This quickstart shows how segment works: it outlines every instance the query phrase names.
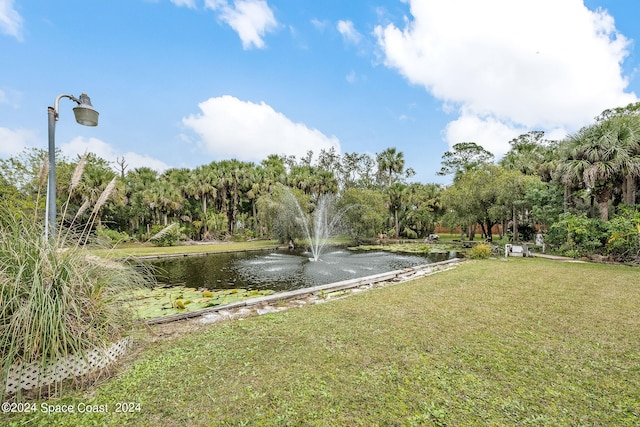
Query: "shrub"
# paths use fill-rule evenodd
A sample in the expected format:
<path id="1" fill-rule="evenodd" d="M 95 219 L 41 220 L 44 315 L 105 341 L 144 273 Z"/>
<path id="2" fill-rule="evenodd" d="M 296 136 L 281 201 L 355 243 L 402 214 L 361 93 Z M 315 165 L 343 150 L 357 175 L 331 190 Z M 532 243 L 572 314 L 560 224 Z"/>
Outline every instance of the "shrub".
<path id="1" fill-rule="evenodd" d="M 169 246 L 173 246 L 178 240 L 180 235 L 178 223 L 173 223 L 168 226 L 164 227 L 156 225 L 152 227 L 151 232 L 154 233 L 149 240 L 154 246 L 162 247 Z"/>
<path id="2" fill-rule="evenodd" d="M 130 236 L 125 232 L 119 232 L 108 228 L 103 226 L 99 226 L 96 230 L 96 234 L 99 240 L 106 240 L 109 244 L 114 245 L 121 243 L 125 243 L 132 240 Z"/>
<path id="3" fill-rule="evenodd" d="M 70 245 L 52 235 L 45 239 L 42 225 L 34 224 L 23 216 L 19 217 L 2 212 L 0 224 L 0 352 L 3 356 L 3 378 L 6 382 L 9 367 L 17 362 L 30 362 L 39 361 L 45 365 L 60 357 L 72 354 L 81 354 L 85 351 L 118 340 L 133 320 L 133 316 L 116 299 L 122 289 L 147 283 L 147 277 L 127 265 L 90 256 L 78 245 Z"/>
<path id="4" fill-rule="evenodd" d="M 468 254 L 469 258 L 474 259 L 484 259 L 488 258 L 491 254 L 491 245 L 484 243 L 474 245 L 469 251 Z"/>
<path id="5" fill-rule="evenodd" d="M 518 227 L 518 233 L 523 241 L 530 241 L 534 239 L 536 234 L 536 230 L 534 226 L 531 224 L 520 224 Z"/>
<path id="6" fill-rule="evenodd" d="M 640 212 L 630 207 L 625 207 L 620 210 L 619 214 L 612 218 L 608 224 L 608 233 L 609 237 L 606 244 L 606 249 L 607 253 L 617 259 L 622 261 L 636 259 L 640 254 Z"/>
<path id="7" fill-rule="evenodd" d="M 410 239 L 416 239 L 418 236 L 416 232 L 408 227 L 405 227 L 402 233 L 405 236 Z"/>
<path id="8" fill-rule="evenodd" d="M 117 299 L 122 289 L 145 285 L 151 282 L 150 278 L 128 265 L 88 255 L 84 247 L 101 209 L 115 189 L 116 181 L 115 176 L 105 187 L 92 209 L 87 222 L 81 225 L 74 222 L 89 208 L 88 200 L 79 208 L 66 228 L 58 226 L 45 233 L 45 226 L 37 220 L 39 211 L 27 215 L 0 209 L 0 353 L 2 357 L 2 380 L 6 382 L 10 367 L 16 363 L 39 362 L 44 368 L 56 359 L 72 354 L 86 357 L 86 351 L 96 348 L 104 348 L 107 343 L 116 341 L 124 334 L 133 321 L 133 315 Z M 86 160 L 86 155 L 80 159 L 72 177 L 67 201 L 62 205 L 62 218 L 66 218 L 72 193 L 80 182 Z M 41 178 L 40 187 L 45 182 Z"/>
<path id="9" fill-rule="evenodd" d="M 547 244 L 561 253 L 573 257 L 578 257 L 601 252 L 608 238 L 606 223 L 596 218 L 589 218 L 585 215 L 563 214 L 558 222 L 551 225 L 545 239 Z"/>
<path id="10" fill-rule="evenodd" d="M 240 228 L 235 231 L 231 236 L 231 241 L 236 242 L 240 242 L 249 240 L 255 238 L 255 233 L 253 230 L 246 228 Z"/>

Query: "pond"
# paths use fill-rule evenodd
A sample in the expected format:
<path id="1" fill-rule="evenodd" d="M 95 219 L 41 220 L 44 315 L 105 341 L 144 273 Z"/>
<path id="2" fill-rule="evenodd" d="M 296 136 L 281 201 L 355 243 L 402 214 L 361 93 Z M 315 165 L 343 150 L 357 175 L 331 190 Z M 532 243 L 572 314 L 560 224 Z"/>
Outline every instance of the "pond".
<path id="1" fill-rule="evenodd" d="M 155 270 L 157 280 L 164 285 L 182 284 L 191 288 L 203 288 L 211 290 L 241 288 L 251 290 L 262 290 L 267 289 L 282 291 L 331 283 L 343 280 L 368 276 L 389 271 L 445 260 L 449 258 L 449 254 L 408 255 L 378 251 L 368 252 L 351 251 L 344 248 L 333 247 L 325 249 L 318 261 L 310 261 L 311 253 L 303 250 L 276 250 L 253 252 L 237 252 L 154 260 L 149 262 Z"/>

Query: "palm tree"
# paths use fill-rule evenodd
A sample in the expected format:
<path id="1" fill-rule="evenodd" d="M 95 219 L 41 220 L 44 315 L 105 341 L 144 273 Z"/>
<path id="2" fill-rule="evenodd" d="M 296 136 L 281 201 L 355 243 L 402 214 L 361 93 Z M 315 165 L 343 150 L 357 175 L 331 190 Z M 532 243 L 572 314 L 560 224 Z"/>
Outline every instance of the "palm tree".
<path id="1" fill-rule="evenodd" d="M 131 228 L 137 232 L 141 221 L 145 222 L 150 219 L 149 212 L 145 205 L 145 201 L 143 195 L 144 190 L 152 185 L 158 179 L 158 173 L 153 169 L 146 167 L 141 167 L 128 171 L 125 178 L 125 191 L 126 203 L 129 208 L 131 221 L 130 222 Z"/>
<path id="2" fill-rule="evenodd" d="M 279 183 L 282 184 L 286 183 L 287 177 L 287 173 L 284 158 L 277 155 L 269 155 L 266 159 L 261 162 L 261 167 L 264 172 L 263 175 L 263 183 L 265 191 L 271 192 L 272 186 Z"/>
<path id="3" fill-rule="evenodd" d="M 146 203 L 156 214 L 158 220 L 162 220 L 162 225 L 168 225 L 168 217 L 176 215 L 181 209 L 183 205 L 184 199 L 179 188 L 170 181 L 166 179 L 158 179 L 149 187 L 144 190 L 143 197 Z"/>
<path id="4" fill-rule="evenodd" d="M 228 186 L 231 197 L 231 205 L 228 212 L 229 224 L 229 231 L 232 235 L 235 230 L 240 201 L 240 183 L 243 177 L 244 171 L 244 164 L 236 159 L 228 160 L 229 181 L 230 185 Z"/>
<path id="5" fill-rule="evenodd" d="M 315 170 L 313 173 L 313 179 L 311 187 L 313 193 L 315 193 L 315 199 L 318 200 L 321 195 L 329 193 L 333 194 L 337 193 L 338 189 L 338 182 L 335 177 L 333 172 L 323 169 L 315 168 Z"/>
<path id="6" fill-rule="evenodd" d="M 89 153 L 86 158 L 87 163 L 84 168 L 81 179 L 74 193 L 83 199 L 78 202 L 78 207 L 86 201 L 90 206 L 94 206 L 111 180 L 117 175 L 107 162 L 91 153 Z M 118 197 L 113 197 L 109 200 L 118 200 L 121 205 L 125 203 L 126 199 L 123 195 L 122 188 L 122 182 L 116 188 Z M 99 226 L 102 222 L 102 218 L 101 216 L 96 218 Z"/>
<path id="7" fill-rule="evenodd" d="M 251 215 L 253 219 L 253 224 L 255 225 L 254 232 L 257 228 L 258 224 L 258 219 L 256 202 L 258 198 L 261 194 L 264 187 L 263 184 L 264 180 L 263 178 L 264 170 L 261 168 L 254 168 L 249 171 L 246 181 L 246 190 L 245 194 L 251 203 Z"/>
<path id="8" fill-rule="evenodd" d="M 252 215 L 255 211 L 253 201 L 255 200 L 255 195 L 252 190 L 254 190 L 254 182 L 258 179 L 258 174 L 256 166 L 253 162 L 244 162 L 236 161 L 236 165 L 234 179 L 235 184 L 233 197 L 235 207 L 233 219 L 235 229 L 239 217 L 243 215 Z M 248 225 L 245 224 L 242 226 L 246 227 Z M 260 186 L 255 187 L 257 190 Z M 252 209 L 248 209 L 250 205 Z M 253 200 L 250 198 L 254 196 Z"/>
<path id="9" fill-rule="evenodd" d="M 308 195 L 312 192 L 313 177 L 314 173 L 312 166 L 296 166 L 292 167 L 287 178 L 287 183 L 290 187 L 297 188 L 301 190 Z"/>
<path id="10" fill-rule="evenodd" d="M 388 188 L 395 181 L 393 177 L 402 174 L 405 164 L 403 152 L 398 152 L 395 147 L 385 149 L 385 150 L 377 154 L 378 171 L 380 178 L 386 176 L 387 186 Z"/>
<path id="11" fill-rule="evenodd" d="M 560 174 L 566 186 L 576 181 L 581 182 L 592 192 L 599 207 L 601 220 L 607 221 L 609 216 L 609 209 L 608 205 L 614 190 L 616 183 L 634 181 L 640 174 L 640 155 L 638 146 L 640 135 L 637 120 L 631 117 L 623 116 L 617 116 L 603 122 L 582 129 L 569 137 L 569 156 L 560 166 Z"/>
<path id="12" fill-rule="evenodd" d="M 211 163 L 214 168 L 218 185 L 217 201 L 219 208 L 219 212 L 223 214 L 223 218 L 228 217 L 228 212 L 229 208 L 228 203 L 228 195 L 231 179 L 229 161 L 224 159 L 223 161 Z"/>
<path id="13" fill-rule="evenodd" d="M 393 183 L 388 189 L 388 205 L 390 210 L 393 214 L 395 233 L 394 237 L 398 239 L 400 232 L 399 213 L 400 209 L 404 206 L 407 193 L 407 185 L 400 183 Z"/>
<path id="14" fill-rule="evenodd" d="M 187 184 L 187 191 L 189 195 L 193 196 L 196 200 L 200 199 L 202 202 L 202 208 L 203 216 L 202 220 L 203 226 L 203 236 L 207 234 L 207 206 L 209 195 L 214 199 L 217 195 L 217 182 L 215 172 L 211 165 L 202 165 L 193 170 L 191 174 L 191 177 Z"/>
<path id="15" fill-rule="evenodd" d="M 91 153 L 88 153 L 86 157 L 86 164 L 80 181 L 76 193 L 81 195 L 93 204 L 95 203 L 108 183 L 111 181 L 116 174 L 109 166 L 107 162 Z"/>
<path id="16" fill-rule="evenodd" d="M 622 169 L 623 177 L 622 190 L 624 203 L 630 205 L 634 205 L 636 201 L 636 194 L 638 178 L 640 177 L 640 116 L 636 115 L 632 116 L 622 116 L 615 119 L 617 129 L 618 138 L 626 148 L 630 156 L 630 161 L 624 165 Z"/>

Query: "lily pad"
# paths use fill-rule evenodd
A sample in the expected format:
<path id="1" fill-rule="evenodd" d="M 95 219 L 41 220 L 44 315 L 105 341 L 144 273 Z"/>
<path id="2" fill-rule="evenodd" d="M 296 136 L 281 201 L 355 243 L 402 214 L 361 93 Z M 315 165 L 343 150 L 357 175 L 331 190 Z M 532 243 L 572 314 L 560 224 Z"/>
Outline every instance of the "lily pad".
<path id="1" fill-rule="evenodd" d="M 172 287 L 158 287 L 151 289 L 139 289 L 121 294 L 120 301 L 134 311 L 139 318 L 146 319 L 155 318 L 178 313 L 188 312 L 214 306 L 227 304 L 247 299 L 273 294 L 274 290 L 251 290 L 241 289 L 209 290 L 201 291 L 183 286 L 176 286 Z"/>

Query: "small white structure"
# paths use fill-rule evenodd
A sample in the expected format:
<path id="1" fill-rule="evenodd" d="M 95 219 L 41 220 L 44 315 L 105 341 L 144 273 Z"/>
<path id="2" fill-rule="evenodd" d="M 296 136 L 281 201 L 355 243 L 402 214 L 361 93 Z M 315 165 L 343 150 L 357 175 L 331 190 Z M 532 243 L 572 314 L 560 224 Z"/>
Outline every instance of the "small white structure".
<path id="1" fill-rule="evenodd" d="M 505 257 L 527 257 L 532 256 L 526 244 L 519 245 L 505 244 Z"/>
<path id="2" fill-rule="evenodd" d="M 537 233 L 536 236 L 535 241 L 535 245 L 542 248 L 542 252 L 545 253 L 546 246 L 543 235 L 541 233 Z"/>

